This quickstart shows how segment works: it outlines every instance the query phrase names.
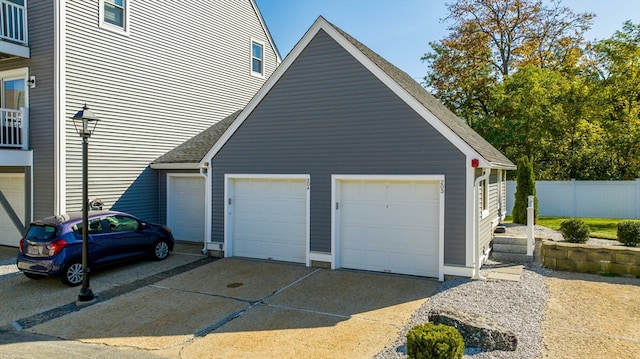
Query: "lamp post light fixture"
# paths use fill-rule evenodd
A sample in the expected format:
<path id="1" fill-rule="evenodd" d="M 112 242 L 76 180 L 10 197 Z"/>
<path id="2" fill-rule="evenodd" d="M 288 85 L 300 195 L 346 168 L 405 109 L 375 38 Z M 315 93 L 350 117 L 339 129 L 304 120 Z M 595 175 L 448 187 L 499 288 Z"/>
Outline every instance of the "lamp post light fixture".
<path id="1" fill-rule="evenodd" d="M 92 303 L 96 298 L 90 287 L 90 277 L 89 279 L 90 270 L 88 266 L 88 172 L 88 140 L 93 133 L 99 120 L 91 110 L 85 104 L 82 110 L 76 113 L 72 118 L 76 132 L 79 134 L 83 141 L 82 146 L 82 259 L 83 273 L 82 286 L 75 305 L 84 305 Z"/>

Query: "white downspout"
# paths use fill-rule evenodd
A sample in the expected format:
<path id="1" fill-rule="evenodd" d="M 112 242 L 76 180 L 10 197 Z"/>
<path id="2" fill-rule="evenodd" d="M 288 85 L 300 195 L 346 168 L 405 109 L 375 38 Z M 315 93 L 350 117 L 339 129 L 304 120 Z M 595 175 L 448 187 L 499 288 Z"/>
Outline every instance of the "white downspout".
<path id="1" fill-rule="evenodd" d="M 202 253 L 207 255 L 208 249 L 208 244 L 211 240 L 211 190 L 210 167 L 208 162 L 204 162 L 205 166 L 203 167 L 199 167 L 200 175 L 204 176 L 205 182 L 205 221 L 203 241 L 203 246 Z"/>
<path id="2" fill-rule="evenodd" d="M 473 279 L 480 280 L 486 280 L 486 278 L 480 275 L 480 269 L 481 265 L 479 256 L 480 250 L 480 223 L 479 202 L 478 204 L 479 196 L 479 186 L 481 181 L 487 180 L 490 174 L 490 170 L 487 168 L 483 168 L 483 173 L 474 182 L 474 249 L 473 258 L 474 270 Z"/>

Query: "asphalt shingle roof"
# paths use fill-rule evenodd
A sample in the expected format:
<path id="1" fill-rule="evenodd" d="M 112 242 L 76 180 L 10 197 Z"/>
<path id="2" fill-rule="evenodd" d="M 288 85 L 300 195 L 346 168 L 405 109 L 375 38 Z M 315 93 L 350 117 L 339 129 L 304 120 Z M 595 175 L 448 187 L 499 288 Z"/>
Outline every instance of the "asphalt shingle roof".
<path id="1" fill-rule="evenodd" d="M 195 136 L 153 161 L 152 164 L 171 163 L 199 163 L 207 153 L 239 115 L 242 110 L 238 110 L 225 118 L 219 121 L 207 129 Z"/>
<path id="2" fill-rule="evenodd" d="M 510 168 L 515 168 L 514 164 L 505 156 L 458 117 L 406 73 L 395 66 L 339 28 L 325 20 L 332 27 L 363 54 L 415 99 L 481 156 L 493 165 Z M 235 112 L 189 140 L 152 162 L 153 164 L 170 163 L 199 163 L 207 153 L 235 120 L 242 110 Z"/>

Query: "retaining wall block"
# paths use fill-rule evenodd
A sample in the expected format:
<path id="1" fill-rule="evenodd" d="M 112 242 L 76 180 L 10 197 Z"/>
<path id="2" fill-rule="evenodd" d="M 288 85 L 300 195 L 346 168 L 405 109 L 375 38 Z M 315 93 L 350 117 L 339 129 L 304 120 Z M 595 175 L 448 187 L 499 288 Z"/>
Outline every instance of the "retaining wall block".
<path id="1" fill-rule="evenodd" d="M 633 265 L 640 265 L 640 251 L 636 251 L 627 250 L 623 251 L 620 251 L 616 253 L 615 254 L 615 262 L 617 263 Z"/>
<path id="2" fill-rule="evenodd" d="M 596 250 L 598 251 L 590 252 L 588 254 L 588 259 L 594 261 L 602 261 L 613 262 L 614 260 L 614 255 L 610 251 L 604 250 Z"/>
<path id="3" fill-rule="evenodd" d="M 603 272 L 605 271 L 602 264 L 600 262 L 596 262 L 583 260 L 584 261 L 576 261 L 576 272 L 597 273 Z"/>
<path id="4" fill-rule="evenodd" d="M 545 250 L 543 255 L 546 257 L 549 257 L 558 259 L 562 259 L 567 258 L 567 250 L 563 248 L 560 248 L 556 246 L 547 246 Z"/>
<path id="5" fill-rule="evenodd" d="M 556 269 L 556 259 L 554 258 L 547 257 L 543 257 L 543 266 L 550 269 Z"/>
<path id="6" fill-rule="evenodd" d="M 576 271 L 577 267 L 575 261 L 565 258 L 559 258 L 561 259 L 556 259 L 556 265 L 557 269 L 561 270 L 570 271 Z"/>
<path id="7" fill-rule="evenodd" d="M 579 249 L 580 248 L 568 248 L 568 250 L 567 257 L 572 260 L 577 261 L 587 261 L 588 259 L 588 251 Z"/>
<path id="8" fill-rule="evenodd" d="M 625 276 L 628 275 L 629 266 L 627 265 L 615 263 L 610 263 L 608 272 L 617 274 Z"/>
<path id="9" fill-rule="evenodd" d="M 630 265 L 628 269 L 628 273 L 631 275 L 633 275 L 636 277 L 640 278 L 640 265 Z"/>

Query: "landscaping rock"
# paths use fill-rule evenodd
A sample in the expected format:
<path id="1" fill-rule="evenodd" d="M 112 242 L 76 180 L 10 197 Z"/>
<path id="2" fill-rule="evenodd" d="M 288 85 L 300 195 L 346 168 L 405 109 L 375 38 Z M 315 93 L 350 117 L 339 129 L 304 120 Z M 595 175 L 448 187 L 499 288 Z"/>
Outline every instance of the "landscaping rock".
<path id="1" fill-rule="evenodd" d="M 503 330 L 498 324 L 487 318 L 477 315 L 455 310 L 438 310 L 429 312 L 429 321 L 439 324 L 443 324 L 455 327 L 463 336 L 466 347 L 475 347 L 490 351 L 494 350 L 513 351 L 517 348 L 517 338 L 512 332 Z"/>

